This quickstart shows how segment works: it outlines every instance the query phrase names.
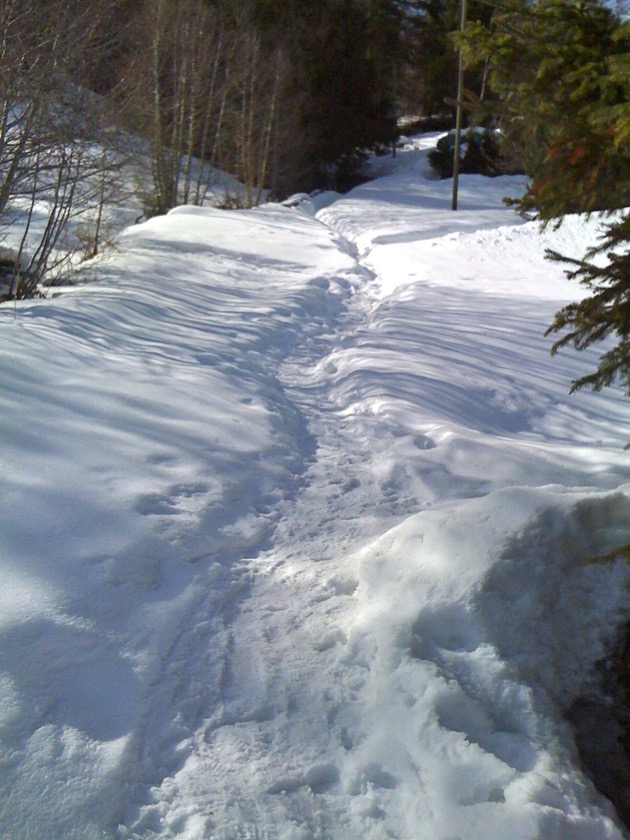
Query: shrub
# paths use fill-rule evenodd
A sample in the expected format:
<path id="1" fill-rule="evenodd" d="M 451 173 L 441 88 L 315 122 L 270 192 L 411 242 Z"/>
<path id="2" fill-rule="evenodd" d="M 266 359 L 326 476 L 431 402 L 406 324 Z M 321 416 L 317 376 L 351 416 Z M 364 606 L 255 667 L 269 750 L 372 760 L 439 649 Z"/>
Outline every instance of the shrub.
<path id="1" fill-rule="evenodd" d="M 491 131 L 481 127 L 472 127 L 462 133 L 460 151 L 460 172 L 464 173 L 481 174 L 486 176 L 493 177 L 503 174 L 515 174 L 518 170 L 509 159 L 502 154 L 501 145 L 501 134 L 497 131 Z M 453 177 L 454 152 L 456 137 L 455 131 L 451 131 L 438 140 L 436 148 L 430 151 L 428 157 L 431 166 L 441 179 Z"/>

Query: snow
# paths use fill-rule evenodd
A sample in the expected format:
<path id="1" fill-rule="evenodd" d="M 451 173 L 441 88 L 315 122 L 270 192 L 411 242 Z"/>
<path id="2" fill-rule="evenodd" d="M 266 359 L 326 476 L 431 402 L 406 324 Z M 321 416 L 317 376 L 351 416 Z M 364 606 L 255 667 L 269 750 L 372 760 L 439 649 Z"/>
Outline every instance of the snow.
<path id="1" fill-rule="evenodd" d="M 432 138 L 410 139 L 397 157 L 374 160 L 375 179 L 344 196 L 328 193 L 240 212 L 185 207 L 127 230 L 116 253 L 96 266 L 83 284 L 56 290 L 53 298 L 0 306 L 1 495 L 0 578 L 0 834 L 12 840 L 180 839 L 191 840 L 606 840 L 625 836 L 612 808 L 581 769 L 567 712 L 576 699 L 598 690 L 595 669 L 629 615 L 628 567 L 583 562 L 630 540 L 630 464 L 627 403 L 617 391 L 567 393 L 572 380 L 593 368 L 597 352 L 550 354 L 544 331 L 557 308 L 580 293 L 544 255 L 545 246 L 580 255 L 596 238 L 599 222 L 571 216 L 557 232 L 526 222 L 501 202 L 523 188 L 518 178 L 461 177 L 460 211 L 450 211 L 450 182 L 432 179 L 425 160 Z"/>

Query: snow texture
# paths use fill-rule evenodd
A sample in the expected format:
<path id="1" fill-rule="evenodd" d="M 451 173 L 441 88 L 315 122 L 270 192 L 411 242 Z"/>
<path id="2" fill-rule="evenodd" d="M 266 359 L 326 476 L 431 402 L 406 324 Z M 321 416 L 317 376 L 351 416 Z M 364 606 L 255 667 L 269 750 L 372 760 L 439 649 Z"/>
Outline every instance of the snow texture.
<path id="1" fill-rule="evenodd" d="M 450 186 L 427 173 L 426 148 L 435 138 L 410 140 L 397 158 L 373 162 L 375 179 L 343 197 L 330 193 L 240 212 L 185 207 L 127 230 L 118 252 L 100 264 L 92 281 L 56 291 L 54 298 L 0 306 L 1 497 L 0 574 L 0 835 L 8 840 L 387 840 L 619 840 L 626 835 L 612 808 L 581 770 L 571 727 L 563 716 L 575 699 L 596 691 L 595 669 L 629 615 L 628 567 L 584 562 L 630 540 L 630 464 L 627 402 L 616 392 L 567 394 L 571 381 L 594 367 L 596 352 L 550 356 L 544 331 L 557 308 L 580 293 L 544 256 L 545 246 L 580 255 L 597 237 L 598 221 L 573 217 L 543 234 L 500 201 L 522 189 L 519 179 L 462 176 L 459 212 L 450 209 Z"/>

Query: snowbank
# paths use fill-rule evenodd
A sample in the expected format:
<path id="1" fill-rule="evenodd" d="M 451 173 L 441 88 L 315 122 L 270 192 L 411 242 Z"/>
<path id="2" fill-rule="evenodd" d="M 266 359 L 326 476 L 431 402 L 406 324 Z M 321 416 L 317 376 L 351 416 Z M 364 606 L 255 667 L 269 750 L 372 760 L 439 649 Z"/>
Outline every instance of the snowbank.
<path id="1" fill-rule="evenodd" d="M 611 806 L 583 774 L 565 712 L 577 698 L 597 690 L 594 670 L 630 609 L 625 565 L 585 565 L 586 559 L 630 540 L 630 465 L 627 403 L 619 392 L 567 394 L 569 383 L 595 364 L 591 353 L 550 358 L 544 330 L 557 306 L 576 295 L 559 268 L 543 261 L 544 246 L 582 250 L 596 235 L 596 223 L 575 219 L 543 236 L 501 204 L 504 194 L 520 190 L 518 179 L 462 178 L 459 214 L 449 210 L 448 184 L 425 178 L 426 145 L 411 143 L 396 161 L 380 161 L 383 177 L 351 192 L 239 212 L 184 208 L 127 231 L 119 252 L 97 267 L 98 277 L 46 300 L 0 307 L 2 434 L 0 585 L 0 831 L 12 840 L 180 839 L 195 840 L 618 840 L 624 835 Z"/>
<path id="2" fill-rule="evenodd" d="M 218 622 L 231 588 L 245 585 L 230 565 L 264 546 L 273 531 L 275 503 L 295 493 L 314 445 L 299 410 L 288 401 L 274 369 L 296 343 L 320 334 L 361 272 L 330 232 L 316 222 L 281 208 L 239 214 L 186 208 L 127 231 L 122 255 L 99 267 L 99 282 L 64 290 L 54 299 L 1 308 L 2 492 L 3 517 L 0 584 L 3 680 L 0 684 L 3 725 L 2 762 L 5 837 L 97 837 L 124 814 L 129 763 L 141 749 L 152 681 L 170 679 L 162 672 L 188 614 L 200 598 L 214 598 Z"/>

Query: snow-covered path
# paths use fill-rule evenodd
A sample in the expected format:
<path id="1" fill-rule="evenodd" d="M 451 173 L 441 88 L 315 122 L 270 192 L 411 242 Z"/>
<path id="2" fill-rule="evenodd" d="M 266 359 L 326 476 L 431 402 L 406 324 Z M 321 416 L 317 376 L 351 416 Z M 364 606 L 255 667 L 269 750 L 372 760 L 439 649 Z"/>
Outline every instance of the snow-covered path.
<path id="1" fill-rule="evenodd" d="M 502 207 L 501 198 L 519 185 L 510 179 L 464 179 L 459 215 L 448 211 L 448 184 L 423 179 L 424 157 L 412 151 L 392 173 L 315 212 L 313 205 L 229 214 L 186 208 L 129 231 L 121 254 L 102 269 L 101 281 L 3 314 L 6 468 L 2 491 L 7 520 L 2 569 L 2 832 L 13 840 L 91 840 L 98 837 L 209 840 L 598 840 L 623 837 L 611 808 L 579 770 L 572 733 L 562 714 L 590 685 L 592 670 L 628 609 L 624 567 L 583 566 L 583 558 L 629 540 L 630 514 L 626 403 L 615 393 L 566 395 L 570 380 L 592 365 L 592 357 L 550 360 L 542 332 L 558 305 L 576 292 L 543 258 L 545 239 L 564 251 L 583 246 L 595 229 L 574 218 L 546 237 Z"/>
<path id="2" fill-rule="evenodd" d="M 584 809 L 593 795 L 558 747 L 547 765 L 542 757 L 558 723 L 538 710 L 530 689 L 505 671 L 496 636 L 485 639 L 484 612 L 511 597 L 520 584 L 501 580 L 471 609 L 469 579 L 453 597 L 450 574 L 442 598 L 433 576 L 415 583 L 415 605 L 402 597 L 400 582 L 385 597 L 375 592 L 398 575 L 369 576 L 370 544 L 405 519 L 408 543 L 423 542 L 425 523 L 409 524 L 414 513 L 451 497 L 467 500 L 512 483 L 581 484 L 589 468 L 563 453 L 573 431 L 564 424 L 564 440 L 538 453 L 532 445 L 503 438 L 528 431 L 559 395 L 537 382 L 534 363 L 527 370 L 528 394 L 504 359 L 518 356 L 514 336 L 529 350 L 539 344 L 541 369 L 548 365 L 548 350 L 539 337 L 540 312 L 529 302 L 532 326 L 527 328 L 526 303 L 485 294 L 484 306 L 475 305 L 476 318 L 485 317 L 486 329 L 470 328 L 470 292 L 448 291 L 448 336 L 443 336 L 446 296 L 423 286 L 415 312 L 409 288 L 401 301 L 384 289 L 398 286 L 385 271 L 356 287 L 336 331 L 309 344 L 283 363 L 279 372 L 288 397 L 303 417 L 317 447 L 297 498 L 279 503 L 272 547 L 242 566 L 247 581 L 240 604 L 228 621 L 216 681 L 222 688 L 198 713 L 199 725 L 178 756 L 183 766 L 159 788 L 156 805 L 144 809 L 133 830 L 137 837 L 170 825 L 177 835 L 197 824 L 207 836 L 228 839 L 262 836 L 290 838 L 430 838 L 446 836 L 486 837 L 489 822 L 500 836 L 560 831 L 568 811 Z M 536 563 L 535 581 L 523 587 L 544 601 L 550 561 L 565 567 L 574 559 L 550 557 L 547 542 L 564 543 L 568 531 L 584 542 L 588 536 L 570 514 L 539 523 L 537 510 L 558 505 L 554 493 L 511 491 L 469 510 L 456 505 L 438 515 L 439 531 L 455 519 L 452 531 L 477 528 L 487 551 L 507 515 L 512 534 L 516 523 L 533 519 L 531 545 L 517 547 L 509 561 Z M 541 628 L 532 633 L 529 615 L 513 615 L 524 650 L 547 646 L 547 660 L 537 653 L 538 681 L 566 686 L 567 674 L 579 670 L 582 641 L 559 674 L 543 676 L 544 669 L 559 671 L 558 652 L 548 638 L 570 623 L 576 593 L 569 591 L 560 617 L 555 599 Z M 432 398 L 424 375 L 420 400 L 401 359 L 383 366 L 389 381 L 366 399 L 359 382 L 348 386 L 343 365 L 374 365 L 383 350 L 402 354 L 415 343 L 410 359 L 432 365 L 439 394 Z M 435 433 L 436 412 L 450 409 L 459 420 L 466 399 L 474 422 L 475 444 L 460 436 L 464 468 L 456 469 L 457 458 L 434 462 L 430 450 L 445 445 Z M 456 236 L 473 224 L 468 213 L 446 219 L 435 212 L 422 233 L 432 244 L 444 234 L 468 252 L 476 245 L 489 250 L 478 230 L 464 243 Z M 472 341 L 481 342 L 480 367 L 466 394 L 439 372 L 446 359 L 469 370 Z M 369 226 L 351 205 L 349 217 L 363 235 L 363 260 L 370 266 L 383 239 L 384 208 L 376 207 L 377 246 L 365 247 Z M 595 501 L 596 516 L 627 523 L 627 504 Z M 345 202 L 340 201 L 319 216 L 347 235 Z M 598 816 L 578 818 L 576 831 L 616 832 Z M 611 488 L 624 478 L 616 451 L 604 457 Z M 548 807 L 549 791 L 558 770 L 575 777 Z M 411 733 L 435 725 L 435 745 L 408 743 Z M 503 209 L 487 205 L 483 227 L 505 221 Z M 457 791 L 456 802 L 441 802 L 445 776 Z M 387 219 L 390 226 L 414 224 L 405 210 Z M 501 367 L 507 367 L 510 393 L 499 400 Z M 409 571 L 404 553 L 393 557 L 403 581 Z M 478 527 L 479 507 L 493 523 L 487 530 Z M 506 806 L 506 788 L 516 789 L 513 807 Z M 505 463 L 495 464 L 498 433 Z M 408 609 L 407 628 L 393 618 Z M 386 245 L 411 238 L 390 233 Z M 423 428 L 421 412 L 429 414 L 431 428 Z M 500 626 L 506 617 L 491 616 L 491 624 Z M 584 581 L 578 580 L 575 590 L 583 598 Z M 530 799 L 529 814 L 523 814 L 523 799 Z M 370 367 L 368 385 L 379 381 Z M 499 201 L 506 185 L 495 185 Z M 442 356 L 430 352 L 439 342 Z"/>

